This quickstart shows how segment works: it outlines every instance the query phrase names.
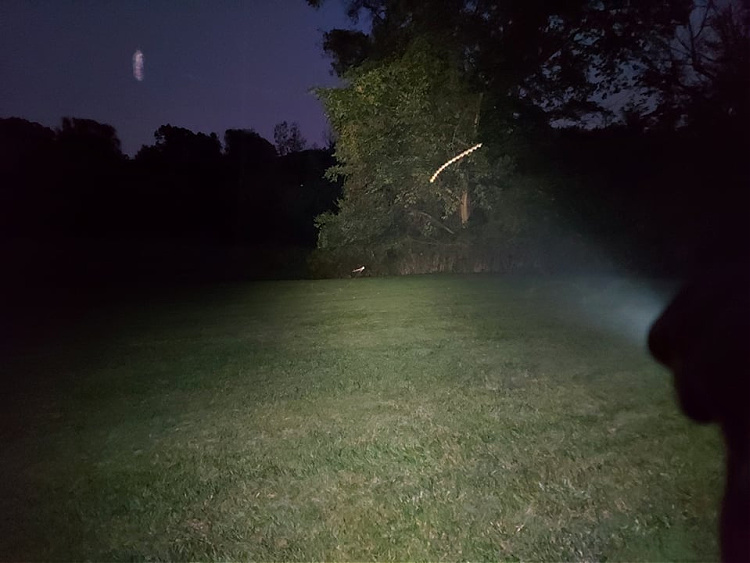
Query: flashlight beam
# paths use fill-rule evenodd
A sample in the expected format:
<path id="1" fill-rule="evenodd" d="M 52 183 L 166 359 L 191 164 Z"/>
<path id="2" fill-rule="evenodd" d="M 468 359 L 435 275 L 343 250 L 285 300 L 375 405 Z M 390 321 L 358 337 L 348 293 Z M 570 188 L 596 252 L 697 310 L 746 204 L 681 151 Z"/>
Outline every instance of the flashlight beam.
<path id="1" fill-rule="evenodd" d="M 441 166 L 437 170 L 430 179 L 430 183 L 433 183 L 439 174 L 446 168 L 455 162 L 468 155 L 476 150 L 482 146 L 482 143 L 479 143 L 474 146 L 454 157 L 446 162 Z"/>

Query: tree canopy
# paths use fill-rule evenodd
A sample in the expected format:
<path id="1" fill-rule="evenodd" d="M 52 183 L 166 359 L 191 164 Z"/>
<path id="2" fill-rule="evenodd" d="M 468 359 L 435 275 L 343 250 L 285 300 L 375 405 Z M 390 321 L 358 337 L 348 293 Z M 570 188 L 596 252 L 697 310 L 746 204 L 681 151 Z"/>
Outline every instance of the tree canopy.
<path id="1" fill-rule="evenodd" d="M 324 249 L 348 248 L 403 247 L 406 240 L 434 244 L 487 240 L 503 233 L 504 241 L 531 227 L 540 234 L 539 224 L 549 223 L 550 200 L 578 209 L 586 208 L 578 183 L 593 186 L 603 178 L 576 174 L 561 157 L 566 142 L 560 131 L 572 127 L 585 136 L 590 129 L 612 127 L 615 134 L 604 137 L 617 152 L 619 134 L 632 154 L 633 133 L 658 139 L 659 130 L 674 136 L 679 129 L 709 137 L 733 155 L 747 145 L 748 89 L 748 3 L 682 0 L 599 0 L 502 2 L 490 0 L 348 0 L 345 10 L 355 23 L 361 18 L 369 29 L 334 29 L 325 33 L 323 46 L 344 86 L 319 91 L 338 139 L 336 155 L 339 164 L 330 173 L 346 180 L 338 214 L 321 216 L 319 245 Z M 433 186 L 428 175 L 446 160 L 481 141 L 483 148 L 449 170 Z M 650 174 L 654 164 L 630 163 L 641 174 Z M 706 166 L 721 150 L 707 148 Z M 608 213 L 593 213 L 589 223 L 599 223 Z M 609 169 L 605 180 L 613 185 L 618 183 L 613 171 Z M 738 157 L 729 158 L 734 169 L 738 169 Z M 670 151 L 672 160 L 687 157 Z M 313 8 L 323 0 L 307 0 Z"/>
<path id="2" fill-rule="evenodd" d="M 274 139 L 278 153 L 282 156 L 303 150 L 307 147 L 307 142 L 300 132 L 299 126 L 295 121 L 290 124 L 286 121 L 282 121 L 274 127 Z"/>
<path id="3" fill-rule="evenodd" d="M 750 11 L 747 1 L 687 0 L 596 0 L 500 2 L 496 0 L 348 0 L 347 13 L 355 21 L 361 18 L 370 23 L 370 31 L 332 29 L 324 35 L 324 47 L 337 74 L 344 77 L 349 69 L 376 64 L 396 54 L 403 54 L 414 37 L 426 35 L 461 58 L 465 78 L 487 93 L 488 107 L 518 119 L 570 120 L 575 123 L 590 123 L 595 119 L 619 120 L 624 107 L 672 125 L 684 118 L 686 108 L 697 101 L 719 96 L 736 112 L 747 106 L 748 26 Z M 323 0 L 307 0 L 310 5 L 319 6 Z"/>
<path id="4" fill-rule="evenodd" d="M 429 246 L 433 249 L 455 249 L 463 246 L 493 223 L 509 236 L 519 234 L 518 223 L 510 217 L 519 212 L 521 203 L 508 179 L 513 164 L 510 158 L 498 159 L 491 165 L 482 150 L 475 150 L 436 173 L 446 163 L 477 145 L 482 98 L 462 77 L 456 59 L 424 36 L 413 41 L 402 56 L 394 56 L 381 64 L 350 70 L 348 87 L 318 90 L 338 138 L 335 155 L 339 164 L 328 171 L 330 176 L 344 178 L 344 195 L 337 214 L 329 213 L 319 217 L 319 246 L 324 249 L 366 256 L 372 261 Z"/>

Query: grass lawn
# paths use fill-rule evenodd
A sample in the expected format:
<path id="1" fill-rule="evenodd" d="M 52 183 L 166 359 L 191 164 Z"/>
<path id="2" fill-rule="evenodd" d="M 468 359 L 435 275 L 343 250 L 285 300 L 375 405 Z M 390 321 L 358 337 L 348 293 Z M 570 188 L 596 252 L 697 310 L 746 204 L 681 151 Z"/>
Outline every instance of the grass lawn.
<path id="1" fill-rule="evenodd" d="M 646 356 L 643 346 L 592 320 L 585 311 L 617 315 L 628 308 L 616 299 L 623 283 L 610 279 L 557 281 L 489 276 L 417 276 L 400 278 L 248 283 L 207 286 L 100 305 L 97 313 L 43 345 L 16 347 L 3 360 L 2 368 L 15 382 L 3 400 L 0 476 L 0 556 L 1 560 L 515 560 L 645 561 L 717 559 L 717 508 L 723 482 L 721 443 L 716 430 L 690 424 L 674 406 L 670 378 Z"/>

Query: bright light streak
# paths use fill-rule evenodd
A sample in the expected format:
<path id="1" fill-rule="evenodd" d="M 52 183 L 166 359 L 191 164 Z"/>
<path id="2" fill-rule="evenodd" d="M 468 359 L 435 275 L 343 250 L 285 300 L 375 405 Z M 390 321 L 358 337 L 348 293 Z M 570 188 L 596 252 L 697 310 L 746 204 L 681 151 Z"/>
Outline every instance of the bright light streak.
<path id="1" fill-rule="evenodd" d="M 445 163 L 439 168 L 437 170 L 430 179 L 430 183 L 433 183 L 439 174 L 446 168 L 455 162 L 468 155 L 482 146 L 482 143 L 479 143 L 467 150 L 454 157 Z"/>
<path id="2" fill-rule="evenodd" d="M 144 77 L 144 56 L 141 50 L 136 50 L 133 56 L 132 62 L 133 64 L 133 74 L 134 78 L 138 81 L 143 81 Z"/>

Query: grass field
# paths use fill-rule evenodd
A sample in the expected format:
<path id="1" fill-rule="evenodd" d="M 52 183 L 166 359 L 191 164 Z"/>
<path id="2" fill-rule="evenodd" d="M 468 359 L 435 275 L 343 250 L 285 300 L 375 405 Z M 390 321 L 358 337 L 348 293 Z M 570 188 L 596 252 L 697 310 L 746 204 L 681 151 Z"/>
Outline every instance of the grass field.
<path id="1" fill-rule="evenodd" d="M 3 371 L 15 382 L 3 401 L 3 452 L 0 464 L 0 560 L 529 560 L 626 561 L 707 560 L 718 558 L 715 531 L 722 480 L 721 446 L 715 430 L 690 424 L 674 407 L 669 377 L 646 356 L 642 345 L 590 317 L 618 319 L 630 306 L 619 298 L 623 284 L 613 279 L 555 281 L 491 276 L 419 276 L 403 278 L 278 282 L 214 285 L 103 302 L 93 315 L 40 344 L 17 347 L 3 359 Z"/>

